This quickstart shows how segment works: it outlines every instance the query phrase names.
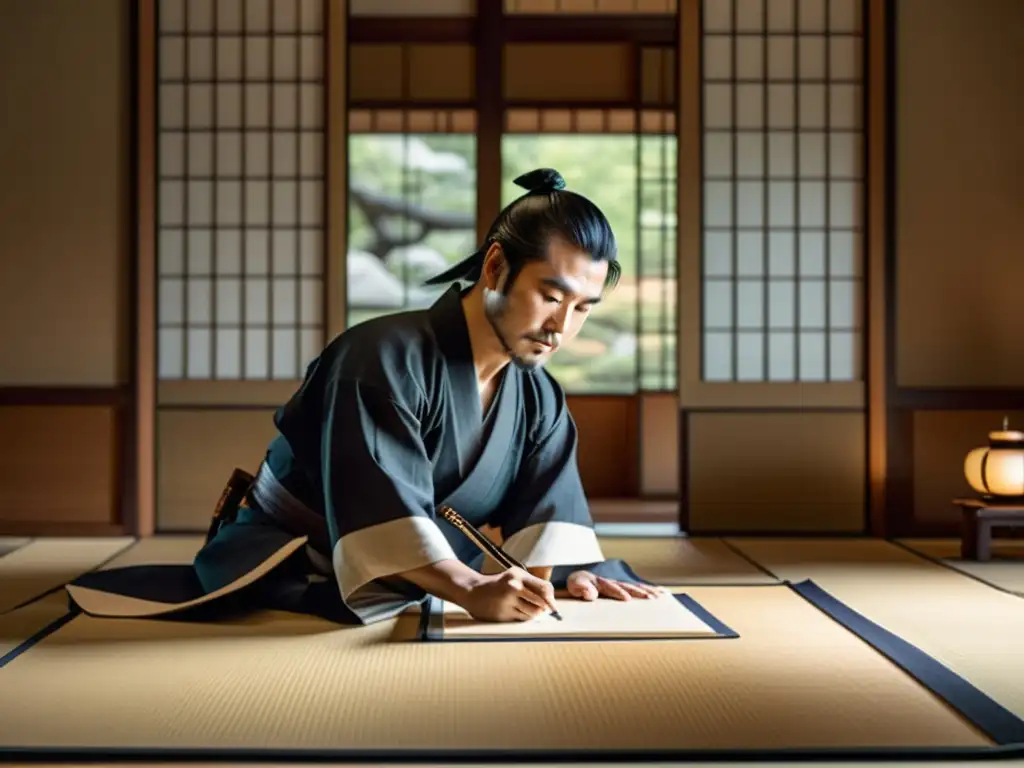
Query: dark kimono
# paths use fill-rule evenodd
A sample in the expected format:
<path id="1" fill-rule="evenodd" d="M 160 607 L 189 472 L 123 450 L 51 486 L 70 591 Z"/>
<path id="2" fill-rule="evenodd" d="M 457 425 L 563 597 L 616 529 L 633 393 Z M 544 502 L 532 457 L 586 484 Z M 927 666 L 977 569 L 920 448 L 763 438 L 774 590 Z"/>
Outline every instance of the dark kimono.
<path id="1" fill-rule="evenodd" d="M 636 580 L 624 562 L 603 560 L 577 467 L 577 433 L 560 386 L 547 372 L 507 366 L 487 413 L 481 411 L 476 375 L 459 289 L 452 287 L 429 309 L 392 315 L 355 326 L 333 340 L 307 370 L 302 387 L 274 416 L 279 431 L 255 477 L 245 476 L 241 489 L 227 489 L 206 541 L 191 566 L 132 566 L 86 574 L 67 586 L 73 603 L 84 612 L 101 616 L 222 616 L 229 612 L 274 608 L 323 616 L 344 623 L 369 623 L 391 617 L 426 597 L 423 591 L 397 574 L 454 557 L 485 573 L 497 569 L 466 536 L 435 514 L 447 504 L 476 526 L 488 525 L 500 531 L 503 550 L 527 567 L 552 566 L 554 587 L 563 587 L 570 572 L 583 568 L 619 580 Z"/>

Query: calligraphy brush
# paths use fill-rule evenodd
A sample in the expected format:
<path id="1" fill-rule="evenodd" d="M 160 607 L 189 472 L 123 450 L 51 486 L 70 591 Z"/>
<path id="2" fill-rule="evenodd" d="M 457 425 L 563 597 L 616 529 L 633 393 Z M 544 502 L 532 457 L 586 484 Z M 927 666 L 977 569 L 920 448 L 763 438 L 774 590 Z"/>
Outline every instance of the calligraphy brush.
<path id="1" fill-rule="evenodd" d="M 439 510 L 442 517 L 465 535 L 485 553 L 491 556 L 503 567 L 507 569 L 516 568 L 526 571 L 525 567 L 506 553 L 486 536 L 474 527 L 453 509 L 445 504 Z M 554 606 L 549 604 L 551 608 L 551 615 L 561 622 L 563 618 Z"/>

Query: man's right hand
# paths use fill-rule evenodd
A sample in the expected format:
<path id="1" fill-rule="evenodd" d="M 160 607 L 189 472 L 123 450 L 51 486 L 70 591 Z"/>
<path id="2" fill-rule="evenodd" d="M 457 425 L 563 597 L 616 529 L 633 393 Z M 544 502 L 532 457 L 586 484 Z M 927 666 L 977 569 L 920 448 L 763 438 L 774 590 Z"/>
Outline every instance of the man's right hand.
<path id="1" fill-rule="evenodd" d="M 531 620 L 549 611 L 554 603 L 554 590 L 551 583 L 518 568 L 513 568 L 495 575 L 486 576 L 467 593 L 459 603 L 475 620 L 505 622 Z"/>

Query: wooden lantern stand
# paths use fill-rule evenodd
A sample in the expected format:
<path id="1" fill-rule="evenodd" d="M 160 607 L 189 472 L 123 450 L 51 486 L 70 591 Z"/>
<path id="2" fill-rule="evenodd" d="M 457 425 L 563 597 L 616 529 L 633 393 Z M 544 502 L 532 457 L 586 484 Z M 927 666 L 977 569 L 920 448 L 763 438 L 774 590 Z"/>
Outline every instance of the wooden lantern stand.
<path id="1" fill-rule="evenodd" d="M 991 559 L 993 527 L 1024 527 L 1024 497 L 1019 498 L 971 498 L 955 499 L 953 503 L 961 508 L 962 518 L 961 558 L 965 560 L 986 561 Z"/>

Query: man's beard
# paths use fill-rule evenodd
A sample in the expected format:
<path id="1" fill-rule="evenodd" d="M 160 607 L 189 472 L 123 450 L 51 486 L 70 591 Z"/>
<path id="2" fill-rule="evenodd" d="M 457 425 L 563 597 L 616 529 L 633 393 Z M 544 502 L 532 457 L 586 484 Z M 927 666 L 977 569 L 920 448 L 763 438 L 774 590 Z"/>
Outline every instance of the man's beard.
<path id="1" fill-rule="evenodd" d="M 537 369 L 543 365 L 543 358 L 528 360 L 515 353 L 500 326 L 500 321 L 505 313 L 507 306 L 507 298 L 498 292 L 485 288 L 483 306 L 485 315 L 504 351 L 508 356 L 512 364 L 522 370 L 529 371 Z"/>

